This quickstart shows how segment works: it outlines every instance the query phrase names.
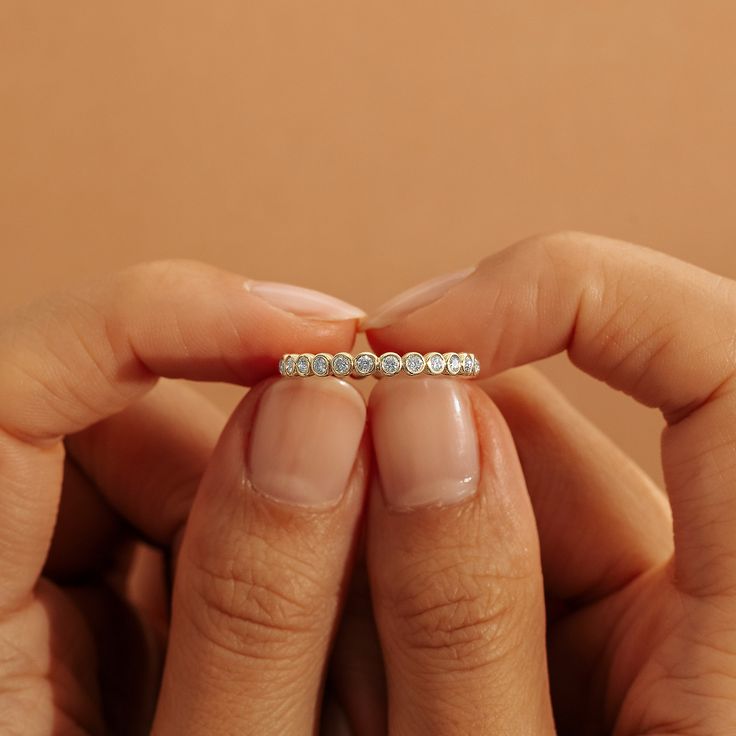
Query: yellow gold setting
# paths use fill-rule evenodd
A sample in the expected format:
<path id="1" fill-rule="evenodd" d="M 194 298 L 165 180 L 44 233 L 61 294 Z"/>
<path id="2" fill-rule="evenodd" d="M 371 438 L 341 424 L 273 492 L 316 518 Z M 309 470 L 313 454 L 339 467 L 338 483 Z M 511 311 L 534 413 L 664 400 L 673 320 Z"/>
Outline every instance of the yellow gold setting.
<path id="1" fill-rule="evenodd" d="M 414 376 L 421 375 L 448 376 L 470 378 L 476 377 L 480 371 L 480 365 L 473 353 L 459 352 L 430 352 L 426 353 L 410 352 L 400 355 L 394 352 L 388 352 L 380 355 L 367 351 L 363 351 L 354 356 L 347 352 L 341 352 L 333 355 L 328 353 L 288 353 L 283 355 L 279 361 L 278 368 L 279 374 L 286 377 L 333 376 L 342 378 L 388 377 L 400 375 Z"/>

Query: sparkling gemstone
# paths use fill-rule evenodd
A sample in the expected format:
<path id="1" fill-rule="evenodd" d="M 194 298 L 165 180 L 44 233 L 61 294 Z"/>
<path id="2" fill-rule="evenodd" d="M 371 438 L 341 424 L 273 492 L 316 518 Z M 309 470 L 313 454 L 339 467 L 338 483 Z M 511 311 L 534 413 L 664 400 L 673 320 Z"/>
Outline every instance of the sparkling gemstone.
<path id="1" fill-rule="evenodd" d="M 441 354 L 437 353 L 431 353 L 427 359 L 427 364 L 429 369 L 431 373 L 436 374 L 442 373 L 445 367 L 445 362 L 444 358 Z"/>
<path id="2" fill-rule="evenodd" d="M 382 372 L 386 375 L 393 375 L 399 372 L 401 368 L 401 359 L 396 353 L 386 353 L 381 358 L 380 363 Z"/>
<path id="3" fill-rule="evenodd" d="M 324 376 L 328 374 L 329 368 L 329 361 L 327 357 L 323 355 L 316 355 L 312 361 L 312 369 L 315 375 Z"/>
<path id="4" fill-rule="evenodd" d="M 366 376 L 371 374 L 375 370 L 377 358 L 373 354 L 367 353 L 360 353 L 355 360 L 355 370 L 359 375 Z"/>
<path id="5" fill-rule="evenodd" d="M 478 360 L 474 358 L 473 371 L 473 375 L 478 375 L 478 374 L 480 370 L 480 365 Z"/>
<path id="6" fill-rule="evenodd" d="M 310 366 L 309 363 L 309 355 L 300 355 L 296 361 L 296 369 L 299 374 L 303 376 L 308 375 Z"/>
<path id="7" fill-rule="evenodd" d="M 286 361 L 284 357 L 282 357 L 279 361 L 278 368 L 279 372 L 282 376 L 287 374 L 286 373 Z"/>
<path id="8" fill-rule="evenodd" d="M 290 355 L 285 358 L 284 365 L 285 375 L 290 376 L 294 374 L 295 368 L 295 362 L 294 357 Z"/>
<path id="9" fill-rule="evenodd" d="M 350 357 L 344 354 L 337 354 L 332 361 L 333 372 L 337 375 L 341 376 L 350 373 L 352 367 Z"/>
<path id="10" fill-rule="evenodd" d="M 472 375 L 474 368 L 474 358 L 472 354 L 465 354 L 463 358 L 462 365 L 463 373 L 468 375 Z"/>
<path id="11" fill-rule="evenodd" d="M 460 372 L 461 366 L 461 362 L 458 354 L 454 353 L 450 353 L 447 358 L 447 371 L 452 375 L 456 375 Z"/>
<path id="12" fill-rule="evenodd" d="M 407 372 L 413 375 L 419 374 L 424 370 L 425 364 L 423 356 L 418 353 L 408 353 L 404 359 L 404 365 Z"/>

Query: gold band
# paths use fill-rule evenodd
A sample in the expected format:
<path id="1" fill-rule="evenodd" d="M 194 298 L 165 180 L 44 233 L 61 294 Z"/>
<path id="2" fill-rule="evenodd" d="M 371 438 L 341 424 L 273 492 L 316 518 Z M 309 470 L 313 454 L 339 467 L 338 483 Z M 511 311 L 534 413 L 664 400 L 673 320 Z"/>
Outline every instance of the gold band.
<path id="1" fill-rule="evenodd" d="M 424 353 L 410 352 L 402 356 L 390 351 L 379 356 L 370 352 L 361 352 L 354 356 L 347 352 L 341 352 L 334 355 L 326 353 L 284 354 L 279 362 L 279 373 L 283 376 L 296 376 L 300 377 L 315 376 L 324 377 L 328 376 L 362 378 L 370 376 L 380 377 L 400 375 L 440 375 L 460 377 L 476 377 L 480 370 L 479 362 L 472 353 L 456 352 L 443 353 L 435 352 Z"/>

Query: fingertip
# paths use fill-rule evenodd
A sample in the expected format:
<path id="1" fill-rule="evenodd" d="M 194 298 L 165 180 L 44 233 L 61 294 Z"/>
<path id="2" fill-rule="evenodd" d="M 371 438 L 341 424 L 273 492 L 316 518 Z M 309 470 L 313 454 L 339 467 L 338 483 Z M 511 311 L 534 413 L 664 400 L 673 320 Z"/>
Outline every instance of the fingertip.
<path id="1" fill-rule="evenodd" d="M 278 360 L 285 352 L 338 352 L 352 347 L 362 310 L 326 294 L 285 284 L 251 281 L 241 275 L 194 261 L 165 260 L 141 263 L 114 275 L 96 286 L 96 299 L 107 306 L 128 329 L 127 338 L 139 361 L 153 374 L 207 380 L 225 380 L 250 385 L 276 372 Z"/>

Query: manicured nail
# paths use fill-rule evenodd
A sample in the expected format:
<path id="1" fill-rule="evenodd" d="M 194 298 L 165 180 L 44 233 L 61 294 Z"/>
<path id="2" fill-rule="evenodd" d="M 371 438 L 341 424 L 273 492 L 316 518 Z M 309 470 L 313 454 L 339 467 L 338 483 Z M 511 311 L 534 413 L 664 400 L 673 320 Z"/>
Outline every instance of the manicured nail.
<path id="1" fill-rule="evenodd" d="M 345 382 L 334 378 L 300 379 L 285 379 L 277 380 L 267 388 L 260 400 L 250 438 L 248 458 L 250 481 L 256 490 L 279 501 L 297 505 L 315 507 L 332 505 L 340 499 L 347 485 L 364 429 L 366 412 L 365 403 L 356 390 Z"/>
<path id="2" fill-rule="evenodd" d="M 357 307 L 327 294 L 313 290 L 288 284 L 274 282 L 252 281 L 248 280 L 244 285 L 247 291 L 278 308 L 302 317 L 333 321 L 355 319 L 359 319 L 365 316 L 365 312 Z"/>
<path id="3" fill-rule="evenodd" d="M 467 393 L 457 381 L 448 378 L 429 377 L 425 378 L 394 378 L 381 381 L 374 389 L 370 399 L 372 435 L 382 488 L 387 505 L 398 508 L 408 508 L 432 504 L 443 505 L 457 502 L 476 492 L 480 471 L 478 441 L 473 414 Z"/>
<path id="4" fill-rule="evenodd" d="M 415 286 L 394 297 L 383 305 L 373 314 L 366 317 L 361 323 L 361 329 L 374 329 L 386 326 L 404 317 L 422 307 L 426 306 L 442 297 L 451 287 L 468 277 L 476 268 L 471 267 L 449 274 L 445 274 Z"/>

